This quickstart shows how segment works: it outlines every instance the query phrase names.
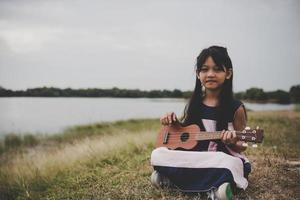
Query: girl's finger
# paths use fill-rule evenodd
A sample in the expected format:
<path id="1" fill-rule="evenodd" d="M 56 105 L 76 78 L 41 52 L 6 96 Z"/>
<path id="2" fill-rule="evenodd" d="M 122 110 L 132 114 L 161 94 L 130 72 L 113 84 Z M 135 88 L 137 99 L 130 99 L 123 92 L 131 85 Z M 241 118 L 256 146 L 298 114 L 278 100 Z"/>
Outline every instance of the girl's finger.
<path id="1" fill-rule="evenodd" d="M 172 121 L 172 113 L 169 113 L 168 116 L 168 123 L 170 123 L 171 125 Z"/>
<path id="2" fill-rule="evenodd" d="M 236 143 L 237 139 L 236 132 L 234 131 L 232 131 L 232 138 Z"/>
<path id="3" fill-rule="evenodd" d="M 168 124 L 168 114 L 165 114 L 162 121 L 163 121 L 163 124 L 166 125 Z"/>
<path id="4" fill-rule="evenodd" d="M 232 136 L 234 139 L 237 138 L 236 132 L 234 131 L 232 131 Z"/>
<path id="5" fill-rule="evenodd" d="M 166 117 L 164 119 L 165 125 L 169 124 L 168 123 L 168 115 L 166 115 Z"/>
<path id="6" fill-rule="evenodd" d="M 231 143 L 231 140 L 232 136 L 230 131 L 226 131 L 227 135 L 226 133 L 226 143 L 229 144 Z"/>
<path id="7" fill-rule="evenodd" d="M 174 120 L 174 113 L 172 113 L 174 112 L 170 113 L 171 122 L 175 121 Z"/>
<path id="8" fill-rule="evenodd" d="M 226 131 L 227 135 L 226 134 L 226 139 L 229 143 L 230 139 L 231 141 L 232 135 L 230 131 Z"/>
<path id="9" fill-rule="evenodd" d="M 177 121 L 177 117 L 175 113 L 173 113 L 173 120 L 174 122 Z"/>
<path id="10" fill-rule="evenodd" d="M 165 115 L 163 115 L 160 119 L 161 122 L 163 122 L 165 117 Z"/>
<path id="11" fill-rule="evenodd" d="M 228 143 L 227 136 L 228 138 L 228 132 L 226 130 L 224 133 L 224 142 L 227 143 Z"/>
<path id="12" fill-rule="evenodd" d="M 229 144 L 235 144 L 237 139 L 235 131 L 228 131 L 227 142 Z"/>

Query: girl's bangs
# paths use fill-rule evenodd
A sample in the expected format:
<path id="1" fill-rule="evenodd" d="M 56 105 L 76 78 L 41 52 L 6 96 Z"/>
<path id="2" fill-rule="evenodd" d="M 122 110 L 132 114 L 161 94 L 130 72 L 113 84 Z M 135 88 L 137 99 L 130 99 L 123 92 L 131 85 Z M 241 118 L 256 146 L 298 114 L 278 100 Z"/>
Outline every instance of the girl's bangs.
<path id="1" fill-rule="evenodd" d="M 224 60 L 217 54 L 211 54 L 211 56 L 216 65 L 223 71 L 225 71 L 224 67 L 225 68 L 228 68 L 225 64 Z"/>
<path id="2" fill-rule="evenodd" d="M 196 71 L 199 72 L 200 72 L 200 71 L 203 66 L 203 65 L 209 56 L 211 56 L 217 67 L 223 71 L 225 71 L 224 67 L 225 68 L 227 68 L 223 62 L 221 62 L 222 59 L 218 56 L 211 53 L 209 54 L 208 54 L 204 56 L 201 58 L 200 59 L 197 64 L 197 68 Z"/>

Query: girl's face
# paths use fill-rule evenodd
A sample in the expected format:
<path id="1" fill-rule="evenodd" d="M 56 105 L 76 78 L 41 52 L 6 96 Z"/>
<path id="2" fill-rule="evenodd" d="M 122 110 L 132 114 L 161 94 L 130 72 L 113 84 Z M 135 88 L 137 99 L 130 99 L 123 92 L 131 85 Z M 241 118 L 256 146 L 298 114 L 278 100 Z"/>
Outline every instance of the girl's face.
<path id="1" fill-rule="evenodd" d="M 202 84 L 206 89 L 207 90 L 215 91 L 216 90 L 220 90 L 222 86 L 226 79 L 230 79 L 230 78 L 232 75 L 232 69 L 227 70 L 224 66 L 217 66 L 215 62 L 213 60 L 211 56 L 209 56 L 204 63 L 201 68 L 198 72 L 197 76 L 200 80 Z"/>

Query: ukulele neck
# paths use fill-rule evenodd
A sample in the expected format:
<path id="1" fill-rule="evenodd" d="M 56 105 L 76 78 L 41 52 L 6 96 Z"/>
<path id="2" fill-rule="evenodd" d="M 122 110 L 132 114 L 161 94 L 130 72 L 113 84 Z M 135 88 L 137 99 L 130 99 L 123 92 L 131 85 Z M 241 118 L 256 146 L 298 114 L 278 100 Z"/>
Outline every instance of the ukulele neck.
<path id="1" fill-rule="evenodd" d="M 201 132 L 198 134 L 197 135 L 195 139 L 200 141 L 207 140 L 214 140 L 221 139 L 221 132 L 219 131 L 215 132 Z"/>

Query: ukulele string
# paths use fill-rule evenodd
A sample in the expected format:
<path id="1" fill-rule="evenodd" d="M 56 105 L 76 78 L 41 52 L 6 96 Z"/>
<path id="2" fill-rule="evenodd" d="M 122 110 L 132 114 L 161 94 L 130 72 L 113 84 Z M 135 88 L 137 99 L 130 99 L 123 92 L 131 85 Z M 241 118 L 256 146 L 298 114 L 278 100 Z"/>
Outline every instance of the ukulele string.
<path id="1" fill-rule="evenodd" d="M 200 138 L 194 139 L 196 138 L 189 138 L 191 139 L 187 138 L 168 138 L 167 141 L 178 141 L 178 140 L 182 142 L 184 142 L 181 140 L 188 140 L 186 139 L 193 140 L 197 140 L 195 141 L 200 140 L 217 140 L 222 138 Z M 237 138 L 239 139 L 246 140 L 247 139 L 251 139 L 251 137 L 246 137 L 244 138 Z"/>
<path id="2" fill-rule="evenodd" d="M 190 141 L 191 140 L 198 140 L 196 139 L 201 140 L 201 139 L 205 140 L 213 140 L 222 139 L 218 136 L 217 135 L 215 139 L 214 137 L 209 138 L 209 135 L 205 136 L 199 136 L 196 138 L 192 138 L 190 136 L 186 136 L 184 135 L 182 136 L 176 135 L 172 134 L 174 135 L 169 135 L 167 138 L 168 141 L 175 141 L 180 139 L 182 140 L 186 140 L 190 138 L 191 138 Z M 240 136 L 236 136 L 240 139 L 250 139 L 253 137 L 251 136 L 243 136 L 246 138 L 241 138 Z"/>
<path id="3" fill-rule="evenodd" d="M 171 133 L 180 133 L 178 134 L 182 133 L 195 134 L 221 134 L 222 132 L 223 131 L 219 131 L 205 132 L 207 131 L 200 132 L 202 131 L 198 132 L 191 132 L 177 131 L 171 131 Z M 233 131 L 238 134 L 243 134 L 243 132 L 241 131 Z"/>
<path id="4" fill-rule="evenodd" d="M 201 138 L 202 137 L 206 137 L 213 136 L 213 135 L 217 137 L 219 137 L 221 134 L 221 132 L 205 132 L 201 133 L 197 132 L 189 132 L 188 135 L 184 135 L 183 136 L 184 132 L 173 132 L 172 130 L 171 134 L 169 133 L 167 134 L 170 134 L 166 137 L 171 137 L 173 136 L 177 138 L 178 137 L 185 138 L 194 137 L 192 136 L 197 136 Z M 236 130 L 236 132 L 238 138 L 241 134 L 242 136 L 242 132 L 237 132 Z M 244 136 L 247 137 L 253 137 L 251 136 Z M 178 135 L 175 135 L 176 134 Z"/>

